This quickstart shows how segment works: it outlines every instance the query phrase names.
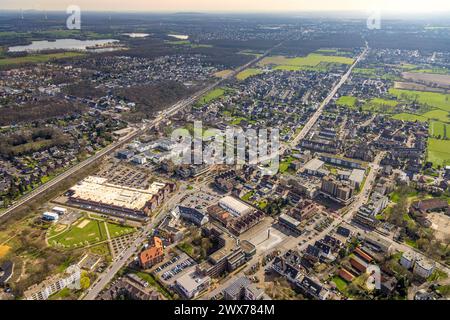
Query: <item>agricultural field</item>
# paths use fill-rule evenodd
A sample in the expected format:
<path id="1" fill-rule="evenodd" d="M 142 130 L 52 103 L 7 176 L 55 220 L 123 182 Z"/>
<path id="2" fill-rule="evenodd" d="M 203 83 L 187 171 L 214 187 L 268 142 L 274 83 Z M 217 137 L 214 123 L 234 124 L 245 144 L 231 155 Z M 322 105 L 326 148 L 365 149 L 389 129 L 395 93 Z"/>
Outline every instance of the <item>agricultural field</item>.
<path id="1" fill-rule="evenodd" d="M 395 115 L 392 118 L 397 120 L 401 120 L 405 121 L 414 122 L 418 121 L 419 122 L 427 122 L 428 120 L 429 119 L 420 115 L 407 113 L 400 113 Z"/>
<path id="2" fill-rule="evenodd" d="M 396 89 L 390 88 L 389 93 L 401 100 L 412 101 L 416 101 L 422 104 L 449 112 L 450 112 L 450 95 L 446 94 L 431 92 L 427 92 L 407 90 Z"/>
<path id="3" fill-rule="evenodd" d="M 430 136 L 431 136 L 438 139 L 450 139 L 450 124 L 442 123 L 444 122 L 435 121 L 431 121 L 430 123 L 429 132 Z"/>
<path id="4" fill-rule="evenodd" d="M 428 150 L 427 161 L 432 162 L 434 167 L 450 165 L 450 140 L 441 140 L 432 138 L 428 138 Z"/>
<path id="5" fill-rule="evenodd" d="M 242 81 L 250 77 L 264 73 L 263 72 L 263 71 L 259 69 L 250 68 L 243 71 L 238 74 L 237 74 L 236 78 L 241 81 Z"/>
<path id="6" fill-rule="evenodd" d="M 421 115 L 431 120 L 433 120 L 445 122 L 450 122 L 450 116 L 449 118 L 450 113 L 442 110 L 432 110 Z"/>
<path id="7" fill-rule="evenodd" d="M 341 96 L 336 102 L 337 105 L 340 106 L 351 108 L 355 108 L 357 104 L 358 100 L 357 98 L 350 96 Z"/>
<path id="8" fill-rule="evenodd" d="M 444 88 L 450 88 L 450 75 L 442 74 L 427 73 L 419 72 L 406 72 L 402 74 L 402 77 L 408 80 L 423 82 L 427 84 L 436 84 L 441 87 Z"/>
<path id="9" fill-rule="evenodd" d="M 283 66 L 286 70 L 288 67 L 286 66 L 299 68 L 304 67 L 317 67 L 321 64 L 325 63 L 340 64 L 351 65 L 354 61 L 354 59 L 345 57 L 337 56 L 331 56 L 313 53 L 305 57 L 287 58 L 283 56 L 277 56 L 267 57 L 262 60 L 258 65 L 265 66 L 273 65 L 278 66 Z"/>
<path id="10" fill-rule="evenodd" d="M 23 56 L 25 57 L 10 58 L 6 58 L 0 59 L 0 66 L 18 65 L 30 63 L 44 63 L 53 60 L 68 58 L 79 57 L 84 55 L 83 53 L 71 52 L 66 52 L 64 53 L 41 54 Z"/>

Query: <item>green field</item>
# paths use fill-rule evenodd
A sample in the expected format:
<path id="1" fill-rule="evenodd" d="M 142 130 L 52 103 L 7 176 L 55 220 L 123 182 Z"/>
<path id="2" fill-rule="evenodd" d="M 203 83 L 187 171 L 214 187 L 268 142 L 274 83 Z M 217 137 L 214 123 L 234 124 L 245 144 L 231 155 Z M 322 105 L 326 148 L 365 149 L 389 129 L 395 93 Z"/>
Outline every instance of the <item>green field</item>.
<path id="1" fill-rule="evenodd" d="M 450 122 L 450 116 L 449 118 L 450 113 L 446 111 L 440 110 L 432 110 L 421 115 L 431 120 L 433 120 L 445 122 Z"/>
<path id="2" fill-rule="evenodd" d="M 273 65 L 278 66 L 283 66 L 285 69 L 287 66 L 294 67 L 317 67 L 321 64 L 325 63 L 340 64 L 344 64 L 349 65 L 354 63 L 354 59 L 345 57 L 337 56 L 331 56 L 314 53 L 312 53 L 305 57 L 287 58 L 283 56 L 275 56 L 264 58 L 259 64 L 263 66 Z"/>
<path id="3" fill-rule="evenodd" d="M 394 100 L 390 100 L 378 98 L 375 98 L 366 103 L 363 107 L 363 110 L 372 112 L 383 113 L 392 113 L 397 105 L 398 105 L 398 101 Z"/>
<path id="4" fill-rule="evenodd" d="M 134 228 L 120 225 L 119 224 L 107 223 L 107 225 L 109 232 L 111 238 L 119 237 L 123 235 L 129 234 L 134 232 L 135 230 Z"/>
<path id="5" fill-rule="evenodd" d="M 395 96 L 401 100 L 412 101 L 416 101 L 424 105 L 426 105 L 449 112 L 450 112 L 450 95 L 446 94 L 431 92 L 414 91 L 410 90 L 403 90 L 390 88 L 389 93 Z"/>
<path id="6" fill-rule="evenodd" d="M 263 73 L 263 71 L 259 69 L 250 68 L 243 71 L 236 75 L 236 78 L 241 81 L 242 81 L 250 77 Z"/>
<path id="7" fill-rule="evenodd" d="M 200 44 L 192 43 L 188 40 L 174 40 L 172 41 L 164 41 L 168 44 L 175 45 L 179 45 L 188 46 L 192 48 L 210 48 L 214 46 L 207 44 Z"/>
<path id="8" fill-rule="evenodd" d="M 358 100 L 357 98 L 350 96 L 342 96 L 337 100 L 336 104 L 339 106 L 347 107 L 351 108 L 355 108 L 357 104 Z"/>
<path id="9" fill-rule="evenodd" d="M 332 282 L 334 282 L 336 286 L 336 287 L 340 292 L 345 294 L 346 293 L 347 285 L 348 287 L 347 282 L 340 277 L 338 276 L 336 276 L 332 278 Z"/>
<path id="10" fill-rule="evenodd" d="M 75 248 L 83 247 L 107 240 L 107 235 L 104 221 L 92 220 L 86 218 L 82 218 L 76 222 L 69 228 L 59 234 L 52 229 L 50 229 L 48 241 L 50 245 L 59 246 L 65 248 Z M 117 224 L 107 223 L 107 225 L 111 238 L 117 237 L 134 232 L 134 228 L 123 226 Z"/>
<path id="11" fill-rule="evenodd" d="M 413 122 L 417 122 L 415 121 L 422 122 L 427 122 L 428 120 L 429 119 L 420 115 L 413 114 L 407 113 L 399 113 L 401 114 L 397 114 L 392 117 L 393 119 L 406 121 Z"/>
<path id="12" fill-rule="evenodd" d="M 66 58 L 79 57 L 84 55 L 83 53 L 71 52 L 62 53 L 44 54 L 29 55 L 24 57 L 10 58 L 6 58 L 0 59 L 0 66 L 17 65 L 29 63 L 44 63 L 53 60 L 62 59 Z"/>
<path id="13" fill-rule="evenodd" d="M 53 245 L 60 246 L 67 248 L 83 247 L 87 245 L 96 243 L 107 239 L 106 229 L 105 231 L 104 223 L 95 220 L 91 220 L 85 225 L 81 228 L 82 225 L 86 219 L 81 219 L 73 226 L 61 234 L 55 236 L 49 239 L 49 243 Z"/>
<path id="14" fill-rule="evenodd" d="M 202 104 L 206 104 L 210 102 L 215 100 L 224 95 L 225 91 L 226 90 L 222 88 L 218 88 L 209 92 L 201 98 L 200 97 L 199 103 Z"/>
<path id="15" fill-rule="evenodd" d="M 377 74 L 377 70 L 373 68 L 354 68 L 353 71 L 353 73 L 357 74 L 361 74 L 369 76 L 375 76 Z"/>
<path id="16" fill-rule="evenodd" d="M 449 70 L 445 68 L 432 68 L 428 69 L 418 69 L 412 70 L 409 72 L 418 73 L 422 73 L 439 74 L 446 75 L 450 73 L 450 70 Z"/>
<path id="17" fill-rule="evenodd" d="M 432 162 L 434 167 L 450 165 L 450 140 L 441 140 L 432 138 L 428 138 L 428 148 L 427 161 Z"/>
<path id="18" fill-rule="evenodd" d="M 430 136 L 437 138 L 443 139 L 448 138 L 446 139 L 450 139 L 450 124 L 442 123 L 444 122 L 435 121 L 431 121 L 430 124 L 429 128 L 429 132 Z"/>

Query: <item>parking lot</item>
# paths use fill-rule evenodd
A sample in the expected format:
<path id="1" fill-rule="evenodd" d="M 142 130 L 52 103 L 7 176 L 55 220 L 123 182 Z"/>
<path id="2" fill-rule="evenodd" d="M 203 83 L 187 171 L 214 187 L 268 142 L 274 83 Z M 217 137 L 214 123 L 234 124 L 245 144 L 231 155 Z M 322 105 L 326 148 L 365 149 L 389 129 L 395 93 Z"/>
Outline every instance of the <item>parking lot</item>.
<path id="1" fill-rule="evenodd" d="M 127 165 L 121 164 L 116 163 L 115 160 L 111 160 L 107 163 L 106 163 L 96 175 L 102 177 L 107 178 L 109 183 L 140 189 L 147 189 L 152 181 L 151 175 L 147 172 L 141 168 L 135 168 Z"/>
<path id="2" fill-rule="evenodd" d="M 211 192 L 199 191 L 194 194 L 187 195 L 183 197 L 180 201 L 180 205 L 187 207 L 195 208 L 199 210 L 205 210 L 210 206 L 215 204 L 219 201 L 221 197 L 218 195 Z"/>
<path id="3" fill-rule="evenodd" d="M 152 272 L 160 278 L 164 282 L 169 285 L 171 284 L 178 278 L 188 270 L 195 266 L 197 263 L 187 255 L 184 253 L 174 256 L 170 260 L 166 261 L 154 269 Z"/>

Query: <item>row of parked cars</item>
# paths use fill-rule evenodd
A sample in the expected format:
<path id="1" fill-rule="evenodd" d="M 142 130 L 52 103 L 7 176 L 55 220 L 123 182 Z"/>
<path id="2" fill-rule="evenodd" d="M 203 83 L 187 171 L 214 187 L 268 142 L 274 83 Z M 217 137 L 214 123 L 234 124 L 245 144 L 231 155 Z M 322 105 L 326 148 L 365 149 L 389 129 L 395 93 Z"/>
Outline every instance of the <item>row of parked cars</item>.
<path id="1" fill-rule="evenodd" d="M 169 280 L 176 275 L 180 273 L 187 268 L 195 264 L 195 263 L 192 259 L 188 259 L 186 260 L 185 260 L 179 264 L 178 264 L 173 268 L 170 270 L 163 273 L 162 278 L 162 279 L 166 281 Z"/>
<path id="2" fill-rule="evenodd" d="M 175 263 L 180 259 L 180 256 L 175 256 L 170 260 L 166 262 L 160 266 L 156 269 L 155 270 L 156 274 L 157 273 L 165 269 Z"/>

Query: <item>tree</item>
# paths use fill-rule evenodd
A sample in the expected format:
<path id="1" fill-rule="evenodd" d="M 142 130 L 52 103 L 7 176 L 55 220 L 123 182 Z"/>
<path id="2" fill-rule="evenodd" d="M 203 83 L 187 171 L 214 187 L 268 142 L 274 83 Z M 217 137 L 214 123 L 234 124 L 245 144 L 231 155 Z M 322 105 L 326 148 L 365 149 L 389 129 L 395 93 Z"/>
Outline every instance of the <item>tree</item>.
<path id="1" fill-rule="evenodd" d="M 81 276 L 80 283 L 81 289 L 85 290 L 90 287 L 90 278 L 87 276 L 83 276 L 82 278 Z"/>

